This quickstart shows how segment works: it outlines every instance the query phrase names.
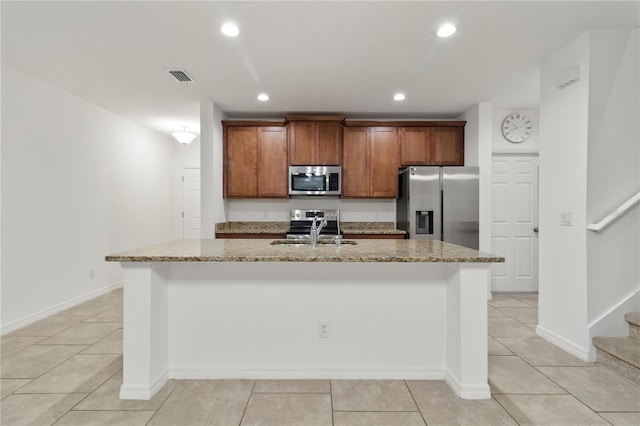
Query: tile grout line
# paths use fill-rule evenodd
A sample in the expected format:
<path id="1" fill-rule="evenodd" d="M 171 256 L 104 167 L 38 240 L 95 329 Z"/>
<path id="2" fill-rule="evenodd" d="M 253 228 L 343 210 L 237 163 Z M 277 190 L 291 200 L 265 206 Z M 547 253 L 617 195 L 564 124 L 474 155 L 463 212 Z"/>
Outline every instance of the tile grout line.
<path id="1" fill-rule="evenodd" d="M 104 382 L 97 387 L 91 392 L 87 393 L 87 395 L 80 401 L 68 410 L 68 412 L 75 411 L 85 411 L 83 410 L 74 410 L 77 406 L 83 402 L 90 396 L 98 390 L 103 385 L 117 374 L 123 371 L 124 370 L 120 369 L 112 375 Z"/>
<path id="2" fill-rule="evenodd" d="M 150 411 L 154 411 L 154 413 L 145 424 L 145 426 L 149 424 L 162 408 L 172 395 L 175 391 L 175 386 L 169 393 L 162 403 L 158 407 L 156 410 L 148 410 Z M 137 410 L 132 410 L 135 411 L 139 411 Z M 166 386 L 168 383 L 164 385 Z"/>
<path id="3" fill-rule="evenodd" d="M 254 392 L 257 382 L 257 380 L 253 380 L 253 383 L 251 391 L 248 398 L 247 399 L 240 421 L 237 426 L 241 426 L 242 423 L 246 414 L 246 412 L 252 396 L 253 396 Z"/>
<path id="4" fill-rule="evenodd" d="M 427 425 L 428 424 L 424 415 L 417 402 L 411 390 L 411 387 L 408 385 L 407 380 L 404 380 L 405 386 L 406 386 L 417 409 L 420 414 L 420 416 L 422 419 L 425 425 Z"/>
<path id="5" fill-rule="evenodd" d="M 520 425 L 520 424 L 507 408 L 502 405 L 494 396 L 494 394 L 491 394 L 491 399 L 495 401 L 504 411 L 510 418 L 512 418 L 515 424 Z"/>
<path id="6" fill-rule="evenodd" d="M 337 410 L 334 412 L 339 413 L 421 413 L 419 409 L 415 410 Z"/>
<path id="7" fill-rule="evenodd" d="M 333 385 L 332 387 L 333 380 L 329 380 L 329 386 L 330 386 L 329 390 L 330 400 L 331 418 L 331 422 L 333 426 L 335 426 L 334 412 L 333 397 Z"/>
<path id="8" fill-rule="evenodd" d="M 118 330 L 123 330 L 123 328 L 122 327 L 115 330 L 100 340 L 91 345 L 87 348 L 82 351 L 81 354 L 85 354 L 83 353 L 88 350 L 92 347 L 102 342 L 116 333 L 120 331 Z M 100 353 L 89 353 L 84 355 L 113 355 L 108 353 L 104 354 Z M 121 354 L 123 353 L 119 353 L 117 354 Z"/>
<path id="9" fill-rule="evenodd" d="M 19 379 L 30 379 L 32 382 L 42 377 L 71 359 L 79 354 L 82 350 L 78 352 L 65 359 L 58 364 L 53 367 L 45 372 L 44 372 L 37 377 L 33 378 L 16 378 Z M 35 345 L 35 344 L 26 348 L 11 356 L 10 358 L 15 356 L 19 354 L 23 351 L 33 346 L 86 346 L 84 350 L 88 348 L 88 345 Z M 13 378 L 8 378 L 0 377 L 0 379 L 15 379 Z M 12 394 L 16 392 L 14 391 Z"/>

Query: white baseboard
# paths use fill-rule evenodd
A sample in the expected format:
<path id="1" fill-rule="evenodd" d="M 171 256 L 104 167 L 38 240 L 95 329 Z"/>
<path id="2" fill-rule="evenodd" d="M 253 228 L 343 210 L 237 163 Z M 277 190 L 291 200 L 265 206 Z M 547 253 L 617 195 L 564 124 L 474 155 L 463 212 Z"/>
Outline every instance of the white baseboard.
<path id="1" fill-rule="evenodd" d="M 445 372 L 444 380 L 460 398 L 467 399 L 491 399 L 491 393 L 488 383 L 480 384 L 467 384 L 465 385 L 461 384 L 457 377 L 456 378 L 448 368 Z"/>
<path id="2" fill-rule="evenodd" d="M 11 332 L 58 313 L 90 300 L 119 288 L 123 286 L 123 282 L 120 281 L 82 296 L 80 296 L 28 315 L 3 325 L 0 329 L 0 335 L 4 335 Z"/>
<path id="3" fill-rule="evenodd" d="M 169 377 L 173 379 L 341 379 L 364 380 L 368 379 L 377 380 L 444 380 L 444 372 L 440 369 L 427 369 L 423 367 L 407 368 L 399 368 L 391 366 L 363 366 L 359 367 L 347 366 L 343 368 L 332 366 L 240 366 L 218 365 L 201 365 L 197 366 L 170 366 Z"/>
<path id="4" fill-rule="evenodd" d="M 560 348 L 586 362 L 593 362 L 590 356 L 590 349 L 581 347 L 549 330 L 539 325 L 536 328 L 536 334 Z"/>
<path id="5" fill-rule="evenodd" d="M 123 384 L 120 389 L 120 399 L 139 400 L 149 400 L 164 386 L 165 386 L 169 379 L 169 374 L 168 370 L 166 370 L 153 380 L 150 386 L 143 384 Z"/>

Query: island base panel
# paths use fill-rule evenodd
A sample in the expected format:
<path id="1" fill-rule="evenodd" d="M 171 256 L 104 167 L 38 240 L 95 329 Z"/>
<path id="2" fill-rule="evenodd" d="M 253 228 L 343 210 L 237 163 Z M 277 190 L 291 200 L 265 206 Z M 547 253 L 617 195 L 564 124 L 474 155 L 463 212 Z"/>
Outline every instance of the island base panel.
<path id="1" fill-rule="evenodd" d="M 422 263 L 206 262 L 168 262 L 155 264 L 125 263 L 125 322 L 124 371 L 121 399 L 148 399 L 170 378 L 185 379 L 242 378 L 266 379 L 270 378 L 395 379 L 445 379 L 462 398 L 489 398 L 487 379 L 486 305 L 489 264 Z M 319 321 L 330 321 L 330 338 L 319 338 Z"/>
<path id="2" fill-rule="evenodd" d="M 169 380 L 168 360 L 168 284 L 166 278 L 167 265 L 132 262 L 123 265 L 124 273 L 123 366 L 123 384 L 120 390 L 120 399 L 133 399 L 148 400 Z"/>

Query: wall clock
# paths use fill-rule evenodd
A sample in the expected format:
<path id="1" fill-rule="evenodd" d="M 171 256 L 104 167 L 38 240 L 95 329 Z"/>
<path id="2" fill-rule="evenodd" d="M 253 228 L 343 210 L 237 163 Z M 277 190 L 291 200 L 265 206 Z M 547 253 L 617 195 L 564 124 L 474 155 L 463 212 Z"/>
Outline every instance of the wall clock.
<path id="1" fill-rule="evenodd" d="M 505 118 L 502 124 L 502 134 L 509 142 L 516 143 L 522 143 L 532 134 L 533 128 L 531 119 L 523 113 L 512 113 Z"/>

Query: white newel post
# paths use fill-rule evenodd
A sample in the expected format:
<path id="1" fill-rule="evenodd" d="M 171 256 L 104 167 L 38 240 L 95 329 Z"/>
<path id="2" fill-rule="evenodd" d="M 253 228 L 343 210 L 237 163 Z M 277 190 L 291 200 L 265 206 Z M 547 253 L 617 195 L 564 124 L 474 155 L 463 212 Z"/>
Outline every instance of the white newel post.
<path id="1" fill-rule="evenodd" d="M 168 288 L 162 264 L 152 263 L 130 262 L 132 263 L 120 263 L 124 270 L 124 316 L 123 359 L 123 383 L 120 390 L 120 399 L 135 399 L 148 400 L 168 381 Z"/>
<path id="2" fill-rule="evenodd" d="M 451 276 L 447 285 L 447 334 L 445 379 L 459 397 L 467 399 L 487 399 L 491 397 L 488 381 L 487 305 L 487 290 L 490 283 L 490 263 L 463 263 L 455 266 L 457 270 Z"/>

